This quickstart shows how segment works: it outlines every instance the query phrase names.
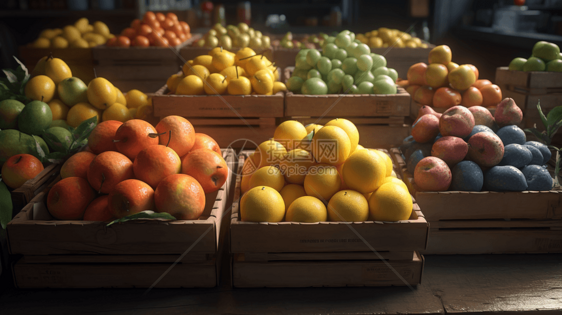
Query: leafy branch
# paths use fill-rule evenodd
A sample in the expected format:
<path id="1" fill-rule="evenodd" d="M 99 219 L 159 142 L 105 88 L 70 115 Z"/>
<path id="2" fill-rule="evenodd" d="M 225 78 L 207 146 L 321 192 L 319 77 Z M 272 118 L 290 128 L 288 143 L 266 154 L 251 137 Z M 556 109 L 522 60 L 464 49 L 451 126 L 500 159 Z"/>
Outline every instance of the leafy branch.
<path id="1" fill-rule="evenodd" d="M 117 219 L 107 224 L 108 227 L 116 223 L 120 223 L 133 220 L 146 219 L 157 219 L 172 220 L 176 220 L 176 218 L 168 213 L 164 212 L 157 213 L 153 211 L 149 210 L 147 210 L 127 216 L 123 217 L 124 218 Z"/>
<path id="2" fill-rule="evenodd" d="M 6 77 L 7 78 L 0 78 L 0 101 L 8 99 L 12 99 L 20 101 L 25 104 L 29 102 L 29 99 L 25 95 L 24 89 L 26 84 L 30 79 L 30 75 L 25 65 L 14 56 L 14 58 L 19 65 L 15 70 L 11 69 L 4 69 L 2 70 Z"/>

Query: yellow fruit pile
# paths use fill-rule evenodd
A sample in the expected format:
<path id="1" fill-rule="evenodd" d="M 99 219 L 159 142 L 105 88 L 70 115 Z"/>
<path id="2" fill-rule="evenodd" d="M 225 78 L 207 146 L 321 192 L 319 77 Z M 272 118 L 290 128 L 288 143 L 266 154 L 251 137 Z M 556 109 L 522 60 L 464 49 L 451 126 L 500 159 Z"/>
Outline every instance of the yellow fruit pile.
<path id="1" fill-rule="evenodd" d="M 89 48 L 105 44 L 109 39 L 115 37 L 115 35 L 111 34 L 107 25 L 104 22 L 96 21 L 92 26 L 86 18 L 81 18 L 73 25 L 67 25 L 62 29 L 58 28 L 54 29 L 46 29 L 41 32 L 38 39 L 31 43 L 31 47 L 38 48 L 53 48 L 57 49 L 74 48 Z"/>
<path id="2" fill-rule="evenodd" d="M 255 51 L 250 48 L 242 48 L 235 54 L 216 46 L 208 55 L 202 55 L 186 62 L 183 68 L 183 73 L 171 75 L 167 81 L 169 91 L 178 95 L 215 95 L 219 94 L 240 95 L 248 95 L 252 94 L 269 95 L 275 94 L 280 91 L 286 91 L 286 85 L 278 81 L 280 76 L 274 64 L 262 55 L 256 55 Z"/>
<path id="3" fill-rule="evenodd" d="M 123 122 L 134 118 L 148 120 L 152 117 L 152 100 L 145 94 L 135 89 L 131 90 L 125 95 L 109 81 L 100 77 L 94 79 L 87 85 L 80 79 L 72 76 L 71 70 L 63 60 L 49 56 L 41 58 L 32 72 L 32 77 L 25 86 L 25 94 L 28 99 L 42 101 L 48 104 L 52 112 L 53 125 L 66 127 L 66 125 L 76 128 L 82 122 L 97 115 L 98 121 L 115 120 Z"/>
<path id="4" fill-rule="evenodd" d="M 409 34 L 395 29 L 379 28 L 378 30 L 374 30 L 370 32 L 363 34 L 357 34 L 356 39 L 372 48 L 380 48 L 392 46 L 396 48 L 426 48 L 429 46 L 424 43 L 417 37 L 413 37 Z"/>
<path id="5" fill-rule="evenodd" d="M 325 126 L 312 124 L 305 126 L 294 120 L 285 121 L 277 127 L 273 138 L 260 144 L 245 162 L 242 171 L 240 213 L 242 221 L 259 222 L 278 222 L 282 221 L 305 222 L 337 221 L 354 222 L 371 220 L 380 221 L 396 221 L 410 219 L 413 203 L 405 183 L 395 177 L 392 161 L 386 153 L 373 149 L 366 149 L 359 144 L 359 133 L 355 125 L 348 120 L 339 118 L 329 121 Z"/>

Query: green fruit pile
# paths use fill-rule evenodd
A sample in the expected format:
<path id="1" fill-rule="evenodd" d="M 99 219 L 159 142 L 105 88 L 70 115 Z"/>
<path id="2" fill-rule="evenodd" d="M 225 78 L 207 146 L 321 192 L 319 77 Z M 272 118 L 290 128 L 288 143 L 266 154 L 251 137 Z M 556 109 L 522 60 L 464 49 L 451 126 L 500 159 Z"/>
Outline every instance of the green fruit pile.
<path id="1" fill-rule="evenodd" d="M 294 93 L 317 95 L 346 93 L 353 94 L 397 94 L 396 82 L 398 75 L 395 70 L 386 67 L 387 63 L 384 56 L 371 53 L 370 47 L 355 38 L 355 34 L 347 30 L 341 32 L 335 36 L 330 36 L 325 39 L 321 51 L 314 49 L 304 49 L 299 52 L 295 60 L 295 69 L 287 83 L 287 88 Z"/>
<path id="2" fill-rule="evenodd" d="M 266 49 L 271 47 L 270 36 L 264 36 L 261 32 L 249 27 L 246 23 L 239 23 L 238 26 L 229 25 L 225 28 L 218 22 L 214 27 L 205 34 L 203 38 L 197 41 L 194 45 L 201 47 L 213 48 L 216 47 L 222 47 L 225 49 L 230 50 L 234 47 L 242 48 L 249 47 L 255 50 L 258 49 Z"/>
<path id="3" fill-rule="evenodd" d="M 529 59 L 521 58 L 514 58 L 509 65 L 509 70 L 526 71 L 539 71 L 562 72 L 562 56 L 558 45 L 544 41 L 539 41 L 533 46 L 532 55 Z"/>

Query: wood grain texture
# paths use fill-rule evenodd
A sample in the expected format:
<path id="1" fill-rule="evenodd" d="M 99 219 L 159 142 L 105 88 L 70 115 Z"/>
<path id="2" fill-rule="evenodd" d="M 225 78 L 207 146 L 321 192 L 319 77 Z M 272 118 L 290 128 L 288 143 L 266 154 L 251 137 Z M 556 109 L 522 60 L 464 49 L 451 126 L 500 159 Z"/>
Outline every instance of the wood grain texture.
<path id="1" fill-rule="evenodd" d="M 31 201 L 40 191 L 42 189 L 46 188 L 51 182 L 55 180 L 59 173 L 61 168 L 62 164 L 50 164 L 43 169 L 36 177 L 27 181 L 20 187 L 12 191 L 11 195 L 15 210 L 14 213 L 15 214 Z"/>
<path id="2" fill-rule="evenodd" d="M 496 69 L 495 85 L 510 85 L 525 88 L 562 88 L 562 73 L 557 72 L 535 71 L 530 72 L 509 70 L 508 67 L 500 67 Z"/>

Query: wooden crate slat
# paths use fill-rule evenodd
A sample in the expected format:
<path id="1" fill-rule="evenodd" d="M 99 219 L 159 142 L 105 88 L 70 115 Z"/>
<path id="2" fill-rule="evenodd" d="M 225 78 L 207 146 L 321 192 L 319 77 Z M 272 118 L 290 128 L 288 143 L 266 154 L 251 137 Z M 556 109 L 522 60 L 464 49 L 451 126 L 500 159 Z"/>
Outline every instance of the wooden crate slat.
<path id="1" fill-rule="evenodd" d="M 181 253 L 174 255 L 26 255 L 21 258 L 20 262 L 26 264 L 49 264 L 72 263 L 124 263 L 174 263 L 181 257 Z M 191 262 L 209 262 L 209 257 L 213 256 L 209 254 L 199 253 L 191 253 L 191 252 L 186 255 L 179 261 L 184 263 Z"/>
<path id="2" fill-rule="evenodd" d="M 555 230 L 562 229 L 562 220 L 452 220 L 450 221 L 431 221 L 430 224 L 431 229 L 452 229 L 471 228 L 475 229 L 480 228 L 500 228 L 505 229 L 512 228 L 510 229 L 525 228 L 538 228 Z"/>
<path id="3" fill-rule="evenodd" d="M 496 71 L 496 82 L 500 84 L 504 84 L 529 88 L 558 88 L 562 87 L 562 73 L 557 72 L 535 71 L 530 72 L 509 70 L 508 67 L 499 67 Z"/>
<path id="4" fill-rule="evenodd" d="M 275 126 L 276 118 L 263 118 L 243 117 L 244 120 L 237 118 L 194 118 L 190 117 L 189 120 L 194 126 L 245 126 L 249 125 L 254 126 Z"/>
<path id="5" fill-rule="evenodd" d="M 321 260 L 379 260 L 383 259 L 388 260 L 412 260 L 415 256 L 414 252 L 410 252 L 406 251 L 402 252 L 398 251 L 393 252 L 388 251 L 384 252 L 341 252 L 319 253 L 247 253 L 241 254 L 245 262 L 262 261 L 307 261 L 312 260 L 316 261 Z"/>
<path id="6" fill-rule="evenodd" d="M 403 125 L 405 122 L 405 118 L 402 116 L 388 117 L 352 117 L 346 116 L 345 119 L 348 119 L 356 125 Z M 296 120 L 300 122 L 305 125 L 310 124 L 317 124 L 324 125 L 335 118 L 340 118 L 338 117 L 320 117 L 298 116 L 283 118 L 283 120 Z"/>
<path id="7" fill-rule="evenodd" d="M 60 171 L 62 164 L 50 164 L 43 169 L 36 177 L 25 182 L 21 187 L 16 189 L 12 191 L 12 199 L 16 209 L 21 209 L 30 202 L 39 191 L 40 189 L 44 188 L 51 182 L 56 179 Z"/>
<path id="8" fill-rule="evenodd" d="M 141 81 L 145 80 L 149 81 L 153 81 L 157 78 L 163 78 L 165 79 L 160 81 L 160 85 L 172 74 L 176 72 L 178 66 L 174 63 L 169 65 L 155 65 L 133 66 L 96 66 L 96 72 L 97 76 L 107 78 L 110 82 L 119 80 L 126 81 Z M 149 92 L 153 92 L 157 90 L 150 90 Z"/>

